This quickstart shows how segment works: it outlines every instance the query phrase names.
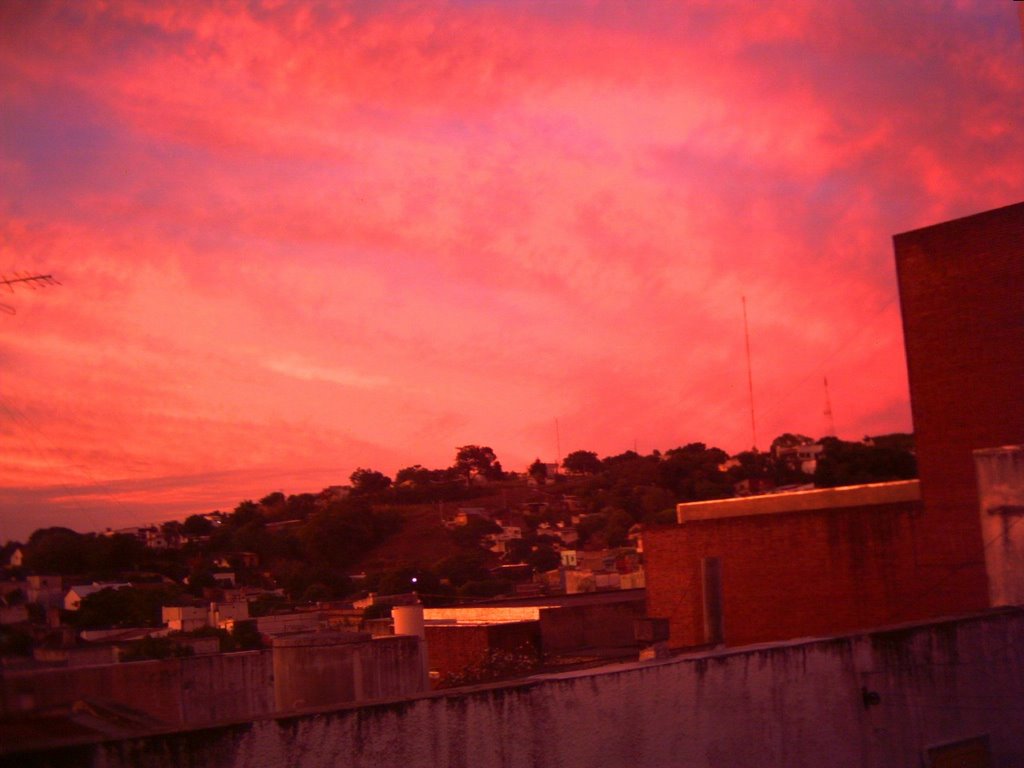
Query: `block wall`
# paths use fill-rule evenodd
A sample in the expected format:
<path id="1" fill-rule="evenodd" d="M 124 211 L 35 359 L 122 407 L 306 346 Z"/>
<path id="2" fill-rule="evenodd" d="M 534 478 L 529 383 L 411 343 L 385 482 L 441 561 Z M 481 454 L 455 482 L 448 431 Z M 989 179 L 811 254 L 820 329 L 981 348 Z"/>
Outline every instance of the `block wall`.
<path id="1" fill-rule="evenodd" d="M 16 752 L 10 743 L 0 745 L 0 762 L 18 766 L 136 768 L 280 766 L 370 768 L 600 768 L 685 766 L 783 768 L 864 768 L 868 766 L 925 766 L 934 749 L 972 739 L 985 743 L 991 768 L 1017 768 L 1024 764 L 1024 709 L 1010 704 L 1024 700 L 1024 615 L 1017 611 L 877 633 L 714 654 L 701 654 L 452 691 L 398 701 L 173 733 L 165 733 L 34 753 Z"/>
<path id="2" fill-rule="evenodd" d="M 275 649 L 75 668 L 21 670 L 5 670 L 0 675 L 0 716 L 54 706 L 67 706 L 79 700 L 116 703 L 136 709 L 170 725 L 196 725 L 260 717 L 271 713 L 324 704 L 337 704 L 415 694 L 426 690 L 418 637 L 385 638 L 337 647 L 296 649 L 307 656 L 306 661 L 276 676 Z"/>
<path id="3" fill-rule="evenodd" d="M 140 710 L 168 724 L 196 724 L 259 716 L 274 711 L 272 661 L 269 651 L 247 652 L 105 665 L 100 666 L 4 672 L 0 681 L 0 714 L 10 714 L 21 711 L 70 704 L 80 700 L 115 702 Z"/>
<path id="4" fill-rule="evenodd" d="M 540 613 L 541 636 L 545 654 L 569 653 L 583 649 L 605 649 L 635 646 L 634 631 L 634 619 L 644 616 L 645 604 L 643 598 L 634 600 L 574 606 L 562 606 L 542 609 Z"/>
<path id="5" fill-rule="evenodd" d="M 442 677 L 463 672 L 466 668 L 478 665 L 484 660 L 489 649 L 502 650 L 515 653 L 526 647 L 540 656 L 540 629 L 538 621 L 522 621 L 497 624 L 461 625 L 454 624 L 425 626 L 429 668 L 438 671 Z"/>
<path id="6" fill-rule="evenodd" d="M 933 582 L 947 578 L 962 581 L 971 592 L 968 608 L 987 604 L 984 546 L 980 530 L 973 450 L 1024 443 L 1024 207 L 1022 203 L 894 236 L 911 399 L 922 493 L 929 525 L 921 531 L 921 579 Z"/>
<path id="7" fill-rule="evenodd" d="M 955 583 L 929 592 L 916 579 L 916 536 L 921 520 L 921 502 L 902 502 L 893 504 L 696 521 L 677 526 L 651 529 L 645 532 L 648 615 L 670 619 L 671 647 L 698 646 L 705 643 L 702 558 L 720 559 L 724 640 L 730 646 L 810 636 L 823 636 L 929 617 L 957 591 Z"/>

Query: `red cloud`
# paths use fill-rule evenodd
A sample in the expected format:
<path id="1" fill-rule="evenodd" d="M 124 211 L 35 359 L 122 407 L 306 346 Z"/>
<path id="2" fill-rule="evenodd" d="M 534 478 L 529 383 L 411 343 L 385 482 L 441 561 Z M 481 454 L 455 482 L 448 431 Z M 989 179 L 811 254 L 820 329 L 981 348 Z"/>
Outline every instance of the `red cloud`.
<path id="1" fill-rule="evenodd" d="M 294 474 L 332 453 L 339 467 L 445 464 L 454 445 L 487 441 L 510 467 L 550 453 L 554 417 L 580 447 L 608 454 L 702 440 L 734 451 L 750 445 L 740 295 L 747 296 L 761 442 L 783 431 L 824 432 L 822 376 L 829 375 L 836 424 L 842 436 L 910 428 L 890 234 L 1018 199 L 1024 164 L 1016 126 L 1022 116 L 1019 40 L 1003 9 L 836 2 L 812 7 L 583 4 L 475 5 L 345 4 L 314 12 L 306 4 L 44 3 L 5 3 L 0 22 L 0 106 L 9 117 L 0 146 L 3 269 L 45 269 L 63 278 L 60 290 L 11 298 L 20 313 L 2 327 L 5 403 L 21 420 L 0 435 L 4 482 L 31 489 L 53 477 L 110 482 L 260 468 Z M 230 474 L 237 499 L 261 493 Z"/>

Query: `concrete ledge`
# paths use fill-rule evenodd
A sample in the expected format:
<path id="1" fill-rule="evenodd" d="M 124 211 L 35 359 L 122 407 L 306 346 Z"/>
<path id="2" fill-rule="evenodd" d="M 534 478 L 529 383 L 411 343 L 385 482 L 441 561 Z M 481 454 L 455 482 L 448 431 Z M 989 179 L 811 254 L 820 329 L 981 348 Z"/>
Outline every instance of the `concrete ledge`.
<path id="1" fill-rule="evenodd" d="M 677 521 L 682 524 L 691 521 L 802 511 L 807 511 L 904 502 L 921 500 L 920 483 L 916 479 L 910 480 L 821 489 L 687 503 L 677 505 Z"/>

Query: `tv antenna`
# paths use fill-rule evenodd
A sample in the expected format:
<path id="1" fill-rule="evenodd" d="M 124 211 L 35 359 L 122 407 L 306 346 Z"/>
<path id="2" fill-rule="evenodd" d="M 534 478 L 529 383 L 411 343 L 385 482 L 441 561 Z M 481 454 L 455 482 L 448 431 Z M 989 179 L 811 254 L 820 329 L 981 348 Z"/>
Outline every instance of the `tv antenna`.
<path id="1" fill-rule="evenodd" d="M 14 293 L 15 286 L 28 287 L 34 290 L 60 284 L 51 274 L 33 274 L 27 273 L 23 274 L 15 272 L 14 277 L 9 278 L 0 273 L 0 286 L 7 287 L 11 293 Z M 16 314 L 16 309 L 9 305 L 0 303 L 0 311 L 11 315 Z"/>

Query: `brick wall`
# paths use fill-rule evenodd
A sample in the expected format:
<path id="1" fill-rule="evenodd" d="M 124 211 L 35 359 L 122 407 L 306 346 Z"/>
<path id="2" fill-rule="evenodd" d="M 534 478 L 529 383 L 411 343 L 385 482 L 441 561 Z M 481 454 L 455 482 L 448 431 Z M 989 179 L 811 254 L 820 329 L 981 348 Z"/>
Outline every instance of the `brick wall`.
<path id="1" fill-rule="evenodd" d="M 671 646 L 679 647 L 705 644 L 701 560 L 712 557 L 720 558 L 724 638 L 726 645 L 739 645 L 799 637 L 827 635 L 954 612 L 945 608 L 964 600 L 955 583 L 932 588 L 917 581 L 915 537 L 921 524 L 921 502 L 903 502 L 834 509 L 692 521 L 678 526 L 651 529 L 645 532 L 648 615 L 670 618 Z"/>
<path id="2" fill-rule="evenodd" d="M 480 664 L 485 658 L 489 649 L 519 652 L 525 647 L 540 655 L 540 629 L 538 620 L 487 624 L 459 624 L 429 625 L 425 627 L 429 668 L 440 673 L 442 677 L 463 672 L 469 667 Z"/>
<path id="3" fill-rule="evenodd" d="M 923 498 L 929 525 L 922 532 L 922 545 L 927 555 L 922 575 L 953 573 L 974 592 L 969 607 L 982 607 L 987 601 L 983 546 L 978 517 L 978 496 L 972 450 L 1024 442 L 1024 209 L 1023 203 L 894 236 L 914 425 Z"/>
<path id="4" fill-rule="evenodd" d="M 642 598 L 607 603 L 575 606 L 564 606 L 542 609 L 540 613 L 540 625 L 544 654 L 549 655 L 569 653 L 583 649 L 609 649 L 635 646 L 634 631 L 634 619 L 644 616 L 645 604 Z"/>

